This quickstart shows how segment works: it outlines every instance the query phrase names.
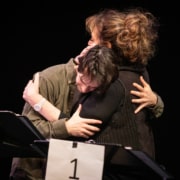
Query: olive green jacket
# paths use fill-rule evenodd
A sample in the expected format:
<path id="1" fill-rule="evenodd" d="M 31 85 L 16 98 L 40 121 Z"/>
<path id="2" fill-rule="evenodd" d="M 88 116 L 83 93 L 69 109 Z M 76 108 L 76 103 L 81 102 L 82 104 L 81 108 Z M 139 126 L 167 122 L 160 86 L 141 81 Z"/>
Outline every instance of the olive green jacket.
<path id="1" fill-rule="evenodd" d="M 76 75 L 74 69 L 74 65 L 72 59 L 68 62 L 69 63 L 52 66 L 40 72 L 40 81 L 39 87 L 40 87 L 39 91 L 41 95 L 45 98 L 62 112 L 68 116 L 69 116 L 71 109 L 72 102 L 74 94 L 75 82 L 75 77 Z M 65 123 L 64 123 L 67 118 L 61 119 L 62 120 L 52 122 L 48 121 L 31 107 L 28 103 L 25 103 L 25 105 L 22 114 L 28 117 L 38 129 L 42 134 L 44 137 L 49 138 L 66 138 L 68 137 L 68 133 L 65 127 Z"/>

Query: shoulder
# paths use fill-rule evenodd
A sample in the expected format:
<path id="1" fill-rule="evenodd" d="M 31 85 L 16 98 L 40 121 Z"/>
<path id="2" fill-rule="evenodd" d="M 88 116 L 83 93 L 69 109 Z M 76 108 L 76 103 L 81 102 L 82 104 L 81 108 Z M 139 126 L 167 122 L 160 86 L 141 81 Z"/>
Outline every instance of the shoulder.
<path id="1" fill-rule="evenodd" d="M 122 99 L 125 97 L 125 87 L 120 79 L 119 78 L 113 82 L 110 86 L 107 92 L 108 93 L 110 93 L 114 95 L 114 96 L 118 96 L 116 97 Z"/>
<path id="2" fill-rule="evenodd" d="M 59 81 L 64 79 L 65 81 L 65 79 L 69 81 L 71 79 L 73 79 L 75 71 L 74 70 L 74 66 L 72 62 L 72 59 L 70 59 L 67 63 L 54 65 L 49 67 L 45 69 L 40 72 L 40 78 L 45 79 L 49 81 Z"/>
<path id="3" fill-rule="evenodd" d="M 72 70 L 73 66 L 72 59 L 71 59 L 66 63 L 58 64 L 48 67 L 45 69 L 41 71 L 41 74 L 45 76 L 48 75 L 54 74 L 58 73 L 56 74 L 67 72 L 65 71 L 69 71 Z"/>

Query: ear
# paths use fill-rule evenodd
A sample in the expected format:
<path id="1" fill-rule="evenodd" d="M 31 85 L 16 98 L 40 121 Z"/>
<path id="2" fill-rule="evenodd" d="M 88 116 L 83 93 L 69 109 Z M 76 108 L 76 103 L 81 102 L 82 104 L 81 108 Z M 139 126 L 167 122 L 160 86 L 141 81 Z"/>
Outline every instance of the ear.
<path id="1" fill-rule="evenodd" d="M 112 47 L 111 43 L 109 41 L 105 41 L 104 44 L 105 46 L 111 49 Z"/>

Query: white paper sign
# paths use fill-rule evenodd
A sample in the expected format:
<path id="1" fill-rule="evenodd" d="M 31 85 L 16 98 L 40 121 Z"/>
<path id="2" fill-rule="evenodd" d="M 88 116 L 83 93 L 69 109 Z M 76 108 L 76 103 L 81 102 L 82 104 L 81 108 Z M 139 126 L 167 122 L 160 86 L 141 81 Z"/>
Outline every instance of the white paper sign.
<path id="1" fill-rule="evenodd" d="M 49 145 L 48 156 L 46 174 L 46 180 L 102 180 L 104 162 L 104 158 L 105 148 L 103 145 L 90 144 L 81 142 L 66 141 L 64 140 L 50 139 Z"/>

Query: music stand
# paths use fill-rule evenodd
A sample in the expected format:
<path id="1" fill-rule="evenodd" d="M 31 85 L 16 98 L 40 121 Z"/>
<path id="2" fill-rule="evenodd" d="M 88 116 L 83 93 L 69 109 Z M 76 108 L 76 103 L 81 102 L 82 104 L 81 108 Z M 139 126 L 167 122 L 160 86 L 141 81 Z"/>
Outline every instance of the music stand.
<path id="1" fill-rule="evenodd" d="M 13 113 L 15 112 L 4 110 L 6 111 L 0 111 L 0 152 L 3 157 L 7 156 L 8 157 L 43 157 L 47 158 L 49 145 L 49 141 L 45 139 L 28 118 L 24 116 Z M 140 180 L 171 180 L 175 178 L 168 173 L 157 163 L 153 160 L 144 152 L 131 149 L 122 146 L 118 144 L 100 144 L 105 146 L 105 152 L 104 173 L 109 172 L 122 175 L 126 178 L 130 178 Z"/>
<path id="2" fill-rule="evenodd" d="M 11 111 L 5 110 L 1 110 L 0 113 L 0 153 L 2 157 L 38 157 L 43 156 L 33 147 L 34 140 L 45 140 L 45 139 L 28 118 L 24 116 L 20 115 L 17 114 Z"/>
<path id="3" fill-rule="evenodd" d="M 174 177 L 167 172 L 156 162 L 145 153 L 144 152 L 131 149 L 121 146 L 123 145 L 113 144 L 100 144 L 105 146 L 105 154 L 104 171 L 105 175 L 107 171 L 111 171 L 112 173 L 119 174 L 126 178 L 131 178 L 134 180 L 174 180 Z M 35 140 L 34 145 L 38 147 L 42 153 L 43 152 L 45 153 L 44 154 L 48 155 L 49 141 L 47 140 Z"/>

